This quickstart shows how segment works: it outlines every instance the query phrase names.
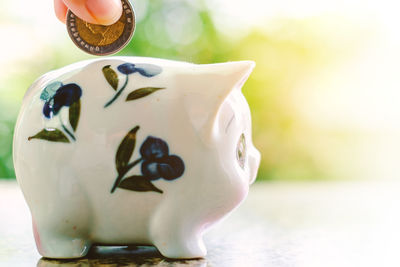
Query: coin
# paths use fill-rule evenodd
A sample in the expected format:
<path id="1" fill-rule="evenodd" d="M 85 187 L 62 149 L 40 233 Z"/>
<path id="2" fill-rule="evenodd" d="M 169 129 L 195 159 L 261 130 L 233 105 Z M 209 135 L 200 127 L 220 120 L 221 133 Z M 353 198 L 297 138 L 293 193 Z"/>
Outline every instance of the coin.
<path id="1" fill-rule="evenodd" d="M 117 52 L 126 46 L 132 38 L 135 28 L 135 14 L 133 9 L 128 0 L 122 0 L 123 11 L 121 17 L 116 23 L 107 26 L 103 25 L 91 24 L 77 17 L 70 9 L 67 14 L 66 25 L 70 37 L 77 47 L 90 54 L 99 56 L 112 54 Z"/>

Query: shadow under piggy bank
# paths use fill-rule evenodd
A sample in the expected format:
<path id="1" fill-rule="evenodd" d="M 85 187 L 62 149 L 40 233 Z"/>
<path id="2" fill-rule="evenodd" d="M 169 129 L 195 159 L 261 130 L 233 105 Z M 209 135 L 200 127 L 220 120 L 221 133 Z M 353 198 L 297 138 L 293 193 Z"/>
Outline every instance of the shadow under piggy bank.
<path id="1" fill-rule="evenodd" d="M 103 246 L 93 246 L 85 258 L 75 259 L 66 259 L 62 260 L 58 259 L 41 258 L 37 263 L 37 267 L 65 267 L 108 266 L 187 266 L 192 266 L 205 267 L 207 263 L 206 259 L 182 260 L 176 260 L 168 259 L 162 256 L 155 247 L 147 246 L 121 246 L 117 247 Z"/>

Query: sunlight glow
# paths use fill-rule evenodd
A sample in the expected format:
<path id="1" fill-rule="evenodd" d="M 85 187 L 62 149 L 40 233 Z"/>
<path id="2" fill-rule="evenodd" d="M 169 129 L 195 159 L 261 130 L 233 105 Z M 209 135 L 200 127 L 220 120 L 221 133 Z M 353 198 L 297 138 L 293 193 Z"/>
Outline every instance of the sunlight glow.
<path id="1" fill-rule="evenodd" d="M 154 2 L 143 0 L 133 0 L 138 22 L 137 36 L 142 35 L 144 39 L 137 43 L 140 53 L 156 57 L 179 57 L 182 51 L 186 51 L 186 58 L 191 59 L 187 51 L 204 62 L 223 60 L 253 59 L 258 64 L 246 85 L 252 89 L 244 92 L 254 112 L 255 141 L 265 152 L 263 166 L 277 177 L 298 175 L 315 165 L 324 170 L 337 171 L 344 177 L 375 177 L 400 178 L 398 162 L 400 147 L 400 116 L 398 71 L 400 36 L 398 26 L 400 22 L 400 3 L 389 0 L 340 0 L 336 1 L 320 0 L 284 0 L 280 1 L 240 0 L 207 0 L 201 1 L 169 0 Z M 0 14 L 0 36 L 10 37 L 10 41 L 0 43 L 0 65 L 5 66 L 0 73 L 0 102 L 16 113 L 23 94 L 22 89 L 14 90 L 19 86 L 24 88 L 38 74 L 34 72 L 35 64 L 43 65 L 40 71 L 45 72 L 58 65 L 83 59 L 83 53 L 75 50 L 65 30 L 65 26 L 55 18 L 52 1 L 6 1 L 2 0 Z M 202 13 L 209 10 L 217 31 L 210 31 L 204 23 Z M 14 116 L 12 112 L 1 112 L 0 123 L 11 120 L 8 116 Z M 273 169 L 287 170 L 285 163 L 293 169 L 283 174 Z M 214 44 L 221 38 L 227 45 Z M 197 46 L 205 44 L 209 46 L 202 51 Z M 161 5 L 166 8 L 153 8 Z M 20 76 L 27 79 L 21 82 Z"/>

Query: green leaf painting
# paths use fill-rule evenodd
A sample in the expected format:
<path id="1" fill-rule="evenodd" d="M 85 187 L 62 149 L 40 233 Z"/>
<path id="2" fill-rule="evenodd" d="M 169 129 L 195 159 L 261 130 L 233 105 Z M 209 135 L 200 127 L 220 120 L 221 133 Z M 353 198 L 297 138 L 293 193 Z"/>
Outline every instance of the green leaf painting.
<path id="1" fill-rule="evenodd" d="M 49 141 L 54 142 L 61 142 L 68 143 L 70 142 L 63 132 L 58 129 L 52 128 L 46 128 L 48 129 L 44 129 L 35 135 L 28 138 L 29 142 L 30 141 L 33 139 L 40 139 Z"/>
<path id="2" fill-rule="evenodd" d="M 117 172 L 120 174 L 122 173 L 128 164 L 131 157 L 135 148 L 136 138 L 136 134 L 139 129 L 139 125 L 130 130 L 128 133 L 120 144 L 117 151 L 115 160 Z"/>
<path id="3" fill-rule="evenodd" d="M 117 90 L 119 81 L 117 73 L 109 66 L 111 65 L 107 65 L 102 68 L 102 70 L 103 74 L 107 81 L 111 86 L 114 90 Z"/>
<path id="4" fill-rule="evenodd" d="M 73 130 L 76 131 L 78 124 L 80 115 L 81 107 L 81 102 L 82 101 L 78 100 L 71 105 L 69 109 L 69 118 L 70 124 Z"/>
<path id="5" fill-rule="evenodd" d="M 130 75 L 138 74 L 143 77 L 150 78 L 158 75 L 162 72 L 162 68 L 159 66 L 151 64 L 143 64 L 145 63 L 137 64 L 129 63 L 125 63 L 118 66 L 117 67 L 118 72 L 125 75 L 125 81 L 122 86 L 118 90 L 118 74 L 108 64 L 102 68 L 103 74 L 110 85 L 116 91 L 114 95 L 103 107 L 106 108 L 116 101 L 124 91 L 127 87 Z M 139 98 L 144 97 L 156 91 L 165 88 L 147 87 L 138 89 L 130 93 L 126 100 L 127 101 L 134 100 Z"/>
<path id="6" fill-rule="evenodd" d="M 137 89 L 132 92 L 127 96 L 126 101 L 129 101 L 138 99 L 149 95 L 159 90 L 165 89 L 166 88 L 154 87 L 144 87 L 146 88 L 141 88 Z"/>
<path id="7" fill-rule="evenodd" d="M 160 193 L 163 193 L 163 191 L 154 186 L 154 185 L 147 177 L 135 175 L 126 178 L 120 183 L 118 187 L 124 189 L 134 191 L 145 192 L 152 191 Z"/>

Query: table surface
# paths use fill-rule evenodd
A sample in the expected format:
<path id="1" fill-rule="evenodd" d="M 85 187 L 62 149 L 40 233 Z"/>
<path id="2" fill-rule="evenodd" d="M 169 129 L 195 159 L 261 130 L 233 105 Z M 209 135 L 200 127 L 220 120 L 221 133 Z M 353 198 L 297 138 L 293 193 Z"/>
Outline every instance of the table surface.
<path id="1" fill-rule="evenodd" d="M 233 214 L 205 235 L 205 241 L 208 251 L 207 257 L 199 260 L 172 261 L 164 258 L 152 247 L 97 247 L 91 250 L 88 257 L 77 260 L 61 261 L 42 259 L 36 250 L 32 234 L 29 210 L 15 181 L 0 181 L 0 266 L 38 266 L 42 267 L 81 266 L 239 266 L 302 266 L 306 267 L 353 266 L 400 266 L 399 252 L 400 228 L 399 204 L 400 204 L 399 183 L 357 182 L 293 183 L 261 183 L 253 185 L 248 198 Z"/>

